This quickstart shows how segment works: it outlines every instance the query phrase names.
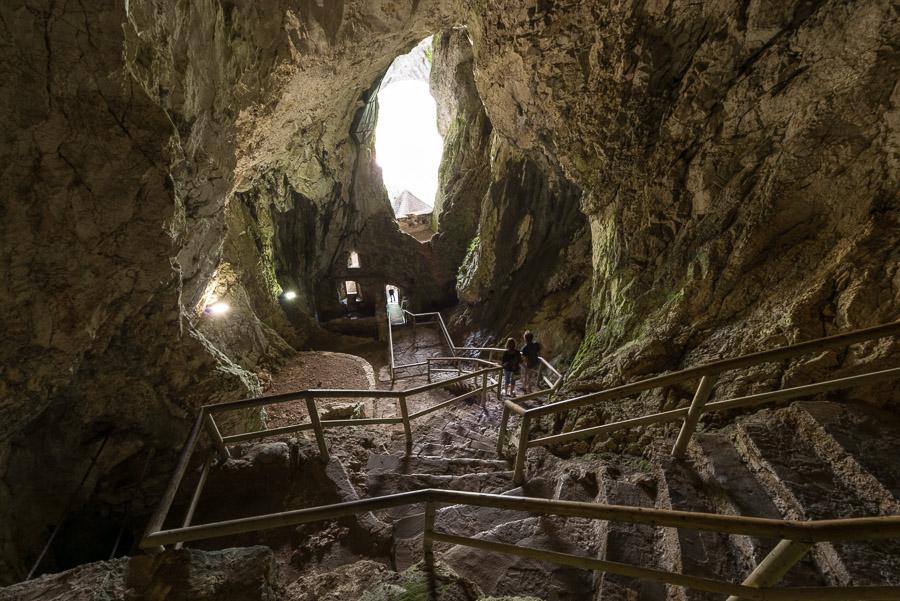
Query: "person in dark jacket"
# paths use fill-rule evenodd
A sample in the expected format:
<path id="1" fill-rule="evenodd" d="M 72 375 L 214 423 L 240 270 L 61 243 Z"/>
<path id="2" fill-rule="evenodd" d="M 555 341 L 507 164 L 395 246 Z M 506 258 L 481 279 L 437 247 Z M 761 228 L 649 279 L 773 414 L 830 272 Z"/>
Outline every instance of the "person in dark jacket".
<path id="1" fill-rule="evenodd" d="M 521 358 L 521 354 L 516 348 L 516 344 L 514 338 L 508 338 L 505 350 L 501 360 L 504 376 L 504 388 L 506 396 L 515 397 L 515 385 L 517 376 L 520 370 Z"/>
<path id="2" fill-rule="evenodd" d="M 540 364 L 540 358 L 541 346 L 539 342 L 534 341 L 534 334 L 530 331 L 524 332 L 524 339 L 525 343 L 521 350 L 524 363 L 521 368 L 523 392 L 527 394 L 533 391 L 533 388 L 538 376 Z"/>

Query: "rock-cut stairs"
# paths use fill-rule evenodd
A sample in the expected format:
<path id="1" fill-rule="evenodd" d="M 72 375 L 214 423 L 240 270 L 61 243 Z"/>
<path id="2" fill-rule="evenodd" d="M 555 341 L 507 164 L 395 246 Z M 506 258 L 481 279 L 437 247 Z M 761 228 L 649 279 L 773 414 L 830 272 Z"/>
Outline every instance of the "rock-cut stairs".
<path id="1" fill-rule="evenodd" d="M 803 400 L 789 406 L 752 413 L 719 430 L 698 433 L 692 440 L 686 460 L 658 459 L 650 462 L 634 458 L 607 456 L 601 460 L 560 461 L 541 478 L 532 479 L 525 487 L 513 488 L 509 463 L 495 453 L 498 416 L 484 412 L 478 403 L 456 407 L 449 413 L 437 413 L 421 428 L 410 456 L 401 448 L 370 458 L 368 469 L 369 495 L 374 496 L 429 487 L 647 507 L 789 519 L 817 519 L 900 513 L 900 417 L 868 405 Z M 447 506 L 437 510 L 436 527 L 445 532 L 705 576 L 742 581 L 778 541 L 744 536 L 586 520 L 541 517 L 523 513 L 465 506 Z M 657 601 L 722 600 L 723 596 L 450 545 L 435 544 L 436 557 L 492 595 L 528 595 L 549 601 Z M 780 586 L 900 584 L 900 542 L 886 541 L 869 543 L 818 544 L 786 576 Z M 393 561 L 399 571 L 421 560 L 424 507 L 410 507 L 382 513 L 379 518 L 394 524 Z"/>

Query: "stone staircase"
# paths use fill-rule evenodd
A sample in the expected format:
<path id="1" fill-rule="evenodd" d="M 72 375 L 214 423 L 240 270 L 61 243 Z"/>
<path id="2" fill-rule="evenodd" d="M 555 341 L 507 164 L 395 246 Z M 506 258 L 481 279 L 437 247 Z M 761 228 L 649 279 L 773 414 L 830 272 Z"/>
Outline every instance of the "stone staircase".
<path id="1" fill-rule="evenodd" d="M 483 410 L 478 402 L 437 414 L 419 429 L 411 457 L 398 447 L 389 454 L 371 457 L 368 484 L 371 496 L 431 487 L 656 508 L 744 515 L 780 519 L 816 519 L 900 513 L 900 467 L 900 418 L 871 406 L 804 400 L 785 407 L 745 415 L 724 429 L 696 434 L 684 462 L 665 457 L 651 462 L 621 457 L 586 464 L 560 461 L 555 469 L 519 488 L 512 488 L 510 465 L 496 454 L 497 416 Z M 517 512 L 465 506 L 447 506 L 435 514 L 438 531 L 645 566 L 676 570 L 689 575 L 725 577 L 740 583 L 778 542 L 744 536 L 577 519 L 548 518 Z M 471 549 L 439 543 L 435 545 L 435 557 L 492 595 L 528 595 L 549 601 L 705 601 L 722 600 L 724 596 Z M 875 543 L 819 544 L 782 579 L 783 586 L 862 585 L 900 583 L 900 544 L 887 541 Z M 423 507 L 412 507 L 378 516 L 394 525 L 393 560 L 398 572 L 422 559 Z"/>
<path id="2" fill-rule="evenodd" d="M 367 488 L 370 497 L 426 488 L 443 488 L 476 492 L 500 493 L 512 488 L 512 473 L 508 462 L 496 456 L 496 419 L 477 403 L 471 402 L 433 415 L 423 423 L 417 426 L 412 453 L 407 457 L 402 441 L 396 442 L 390 453 L 385 455 L 370 455 L 367 467 Z M 422 558 L 422 530 L 424 523 L 424 506 L 414 505 L 379 513 L 379 518 L 394 525 L 393 561 L 396 571 L 402 571 Z"/>
<path id="3" fill-rule="evenodd" d="M 820 402 L 804 402 L 785 409 L 760 412 L 738 422 L 735 429 L 735 445 L 754 474 L 759 485 L 785 517 L 800 519 L 818 519 L 863 516 L 898 512 L 898 500 L 890 490 L 896 490 L 896 472 L 888 467 L 871 471 L 863 466 L 877 462 L 895 463 L 899 451 L 900 419 L 871 408 Z M 867 543 L 817 544 L 812 553 L 826 581 L 833 584 L 860 585 L 900 581 L 900 540 Z M 855 430 L 854 423 L 867 424 L 868 428 Z"/>

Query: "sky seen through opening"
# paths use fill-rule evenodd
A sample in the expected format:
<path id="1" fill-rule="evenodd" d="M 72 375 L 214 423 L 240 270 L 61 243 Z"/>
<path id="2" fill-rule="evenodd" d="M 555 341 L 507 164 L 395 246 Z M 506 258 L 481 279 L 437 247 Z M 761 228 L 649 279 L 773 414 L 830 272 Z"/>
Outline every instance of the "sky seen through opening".
<path id="1" fill-rule="evenodd" d="M 408 190 L 428 205 L 433 206 L 437 189 L 438 169 L 442 155 L 443 142 L 436 125 L 436 105 L 429 88 L 431 38 L 429 37 L 413 49 L 409 54 L 397 57 L 385 77 L 383 86 L 378 94 L 379 110 L 375 133 L 376 160 L 382 170 L 383 180 L 389 196 L 392 202 L 403 190 Z"/>

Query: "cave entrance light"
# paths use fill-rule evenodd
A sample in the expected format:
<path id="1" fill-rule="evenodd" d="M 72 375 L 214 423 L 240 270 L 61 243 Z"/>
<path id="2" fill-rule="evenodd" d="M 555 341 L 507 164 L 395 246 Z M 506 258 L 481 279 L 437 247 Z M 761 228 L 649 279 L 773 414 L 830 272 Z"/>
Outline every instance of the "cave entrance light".
<path id="1" fill-rule="evenodd" d="M 375 132 L 376 159 L 382 170 L 383 181 L 401 229 L 423 241 L 431 238 L 432 212 L 438 185 L 438 173 L 443 147 L 443 141 L 437 129 L 435 101 L 430 92 L 429 83 L 431 64 L 431 36 L 422 41 L 409 53 L 396 58 L 384 76 L 378 94 L 378 116 Z"/>

